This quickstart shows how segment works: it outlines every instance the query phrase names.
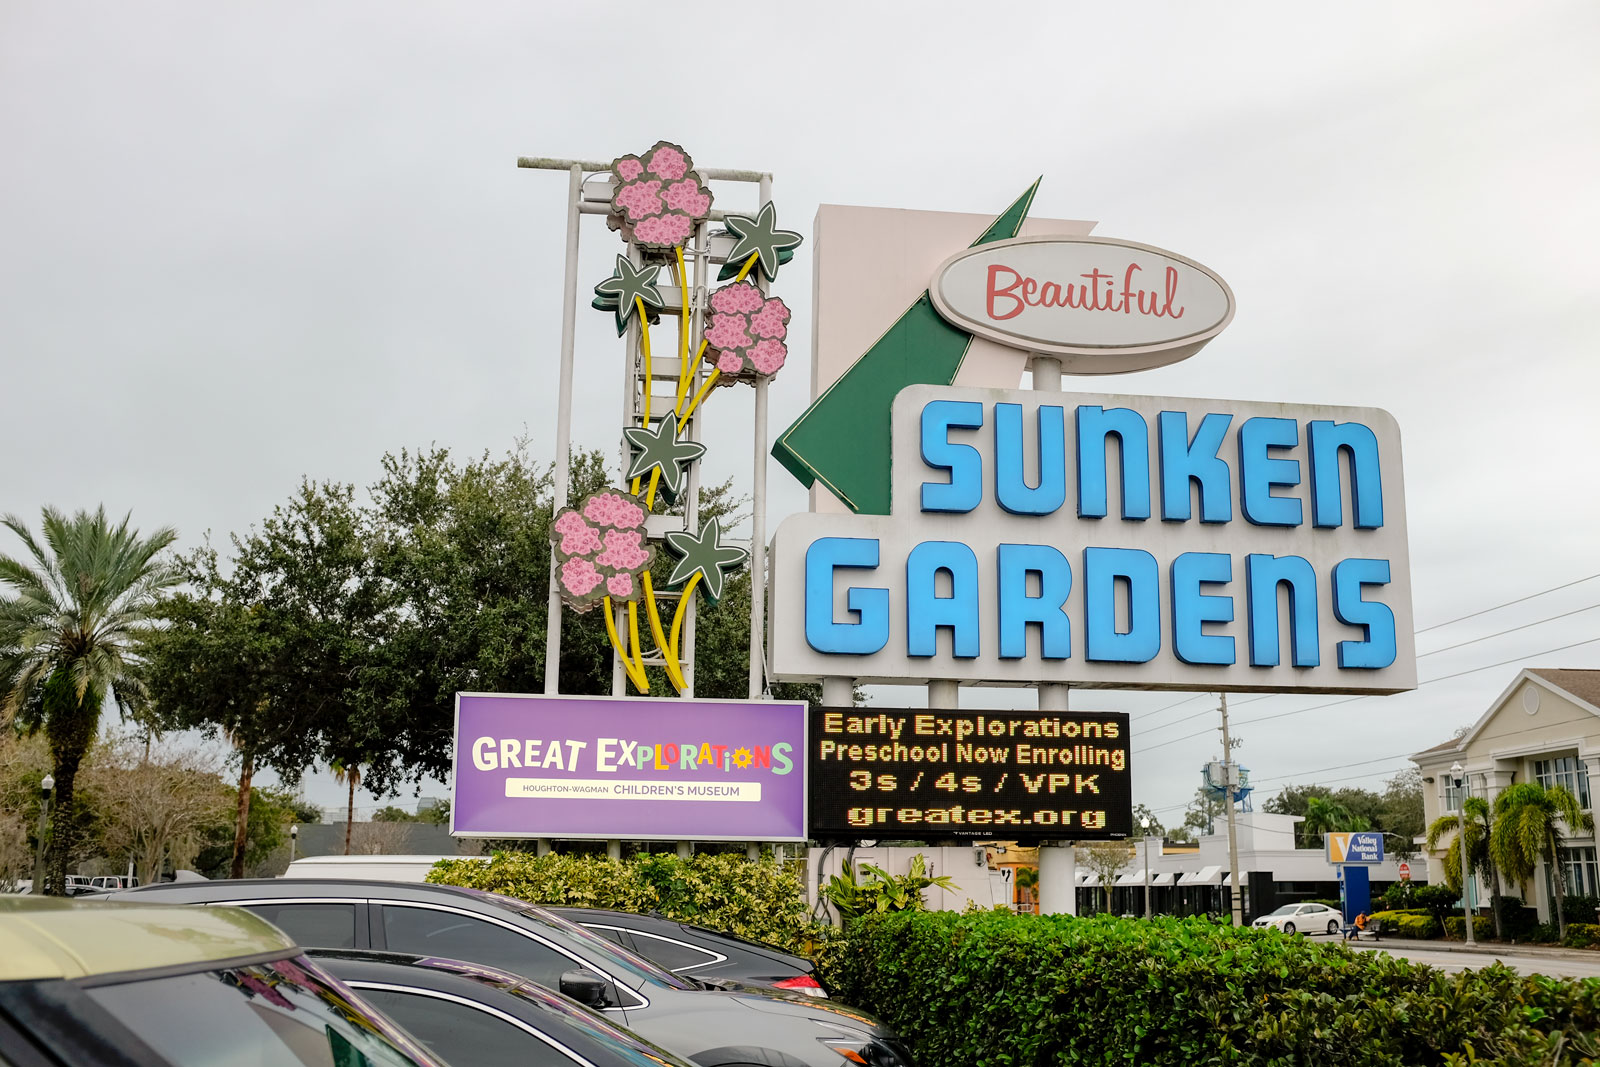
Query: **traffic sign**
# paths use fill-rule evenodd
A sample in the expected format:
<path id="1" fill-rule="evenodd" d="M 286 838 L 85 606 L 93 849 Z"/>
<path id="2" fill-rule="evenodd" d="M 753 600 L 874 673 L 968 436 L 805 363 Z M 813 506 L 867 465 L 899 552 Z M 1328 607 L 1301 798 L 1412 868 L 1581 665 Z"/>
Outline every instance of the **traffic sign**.
<path id="1" fill-rule="evenodd" d="M 1325 835 L 1328 862 L 1335 865 L 1347 864 L 1372 865 L 1382 863 L 1384 859 L 1382 832 L 1332 832 Z"/>
<path id="2" fill-rule="evenodd" d="M 1399 878 L 1403 881 L 1409 881 L 1411 877 L 1411 869 L 1409 863 L 1405 862 L 1401 862 L 1398 866 L 1398 870 Z"/>

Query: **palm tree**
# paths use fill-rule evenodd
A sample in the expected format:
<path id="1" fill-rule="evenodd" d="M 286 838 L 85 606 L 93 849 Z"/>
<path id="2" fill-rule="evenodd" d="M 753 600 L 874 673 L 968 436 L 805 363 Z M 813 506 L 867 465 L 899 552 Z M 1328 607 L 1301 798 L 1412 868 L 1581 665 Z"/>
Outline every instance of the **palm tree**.
<path id="1" fill-rule="evenodd" d="M 103 703 L 108 693 L 124 713 L 143 709 L 145 693 L 140 673 L 142 644 L 153 632 L 161 598 L 182 579 L 175 565 L 157 557 L 176 540 L 176 531 L 167 526 L 144 538 L 129 526 L 129 516 L 112 525 L 102 507 L 91 513 L 82 510 L 69 518 L 52 507 L 43 508 L 41 545 L 17 516 L 7 515 L 0 522 L 22 541 L 31 560 L 0 555 L 0 583 L 15 595 L 0 599 L 0 722 L 13 721 L 25 731 L 44 730 L 51 752 L 56 793 L 55 830 L 51 844 L 46 887 L 63 892 L 70 854 L 78 838 L 73 784 L 82 759 L 96 736 Z"/>
<path id="2" fill-rule="evenodd" d="M 1341 803 L 1326 797 L 1310 797 L 1307 802 L 1306 811 L 1301 827 L 1305 839 L 1309 842 L 1328 832 L 1361 831 L 1371 829 L 1368 820 L 1352 813 Z"/>
<path id="3" fill-rule="evenodd" d="M 351 851 L 353 822 L 354 800 L 355 790 L 360 784 L 362 776 L 359 764 L 353 763 L 347 764 L 340 760 L 336 759 L 330 762 L 330 768 L 337 782 L 348 787 L 347 815 L 344 854 L 349 855 Z"/>
<path id="4" fill-rule="evenodd" d="M 1427 829 L 1426 847 L 1431 851 L 1446 834 L 1454 834 L 1444 856 L 1445 877 L 1451 889 L 1465 893 L 1462 859 L 1464 849 L 1468 869 L 1490 884 L 1492 911 L 1497 938 L 1503 936 L 1501 912 L 1500 868 L 1495 861 L 1490 846 L 1494 823 L 1488 802 L 1481 797 L 1468 797 L 1462 800 L 1462 813 L 1441 815 Z"/>
<path id="5" fill-rule="evenodd" d="M 1565 840 L 1562 822 L 1568 831 L 1585 832 L 1593 830 L 1593 818 L 1583 811 L 1576 797 L 1563 786 L 1546 787 L 1534 782 L 1523 782 L 1507 788 L 1495 801 L 1495 824 L 1489 847 L 1496 863 L 1515 882 L 1524 883 L 1534 876 L 1538 863 L 1546 864 L 1552 875 L 1559 937 L 1564 940 L 1566 929 L 1564 916 L 1565 872 L 1559 856 Z"/>
<path id="6" fill-rule="evenodd" d="M 1036 867 L 1018 867 L 1014 871 L 1014 878 L 1015 884 L 1021 898 L 1020 903 L 1026 905 L 1030 911 L 1036 902 L 1036 892 L 1039 880 L 1039 872 Z"/>

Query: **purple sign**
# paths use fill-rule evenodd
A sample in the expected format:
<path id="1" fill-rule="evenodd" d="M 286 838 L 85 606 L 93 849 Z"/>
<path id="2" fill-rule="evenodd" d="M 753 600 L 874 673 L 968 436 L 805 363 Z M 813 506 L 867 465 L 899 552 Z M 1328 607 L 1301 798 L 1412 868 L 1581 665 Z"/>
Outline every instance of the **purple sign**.
<path id="1" fill-rule="evenodd" d="M 457 695 L 451 832 L 457 836 L 686 840 L 805 841 L 806 703 L 687 699 L 681 700 L 463 693 Z"/>

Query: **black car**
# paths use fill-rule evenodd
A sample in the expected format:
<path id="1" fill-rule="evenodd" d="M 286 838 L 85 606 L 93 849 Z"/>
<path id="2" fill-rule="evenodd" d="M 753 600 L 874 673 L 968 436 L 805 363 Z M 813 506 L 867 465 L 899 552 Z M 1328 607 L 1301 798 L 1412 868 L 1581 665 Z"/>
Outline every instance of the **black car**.
<path id="1" fill-rule="evenodd" d="M 550 911 L 581 925 L 653 961 L 669 971 L 707 981 L 770 988 L 820 997 L 829 995 L 816 976 L 812 962 L 776 947 L 655 914 L 644 915 L 612 910 L 571 907 L 549 907 Z"/>
<path id="2" fill-rule="evenodd" d="M 317 949 L 309 954 L 316 963 L 421 1042 L 442 1061 L 474 1067 L 689 1067 L 686 1061 L 612 1024 L 603 1016 L 512 973 L 459 961 L 402 954 Z"/>
<path id="3" fill-rule="evenodd" d="M 548 911 L 513 898 L 452 886 L 338 879 L 256 879 L 161 884 L 124 891 L 112 899 L 179 904 L 234 904 L 256 912 L 307 948 L 368 949 L 460 960 L 518 974 L 550 989 L 567 991 L 604 1011 L 619 1024 L 703 1067 L 765 1063 L 785 1067 L 844 1067 L 841 1060 L 878 1067 L 909 1065 L 909 1054 L 893 1032 L 866 1013 L 825 1000 L 750 988 L 726 991 L 671 972 L 616 943 Z"/>

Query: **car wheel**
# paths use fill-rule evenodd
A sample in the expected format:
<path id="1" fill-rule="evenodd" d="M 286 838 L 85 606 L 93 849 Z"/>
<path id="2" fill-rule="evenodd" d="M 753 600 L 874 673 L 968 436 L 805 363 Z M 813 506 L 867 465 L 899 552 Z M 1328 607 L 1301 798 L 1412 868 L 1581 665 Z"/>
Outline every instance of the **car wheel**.
<path id="1" fill-rule="evenodd" d="M 1327 926 L 1327 933 L 1330 935 L 1336 935 L 1339 930 L 1339 922 L 1336 920 L 1330 920 Z"/>
<path id="2" fill-rule="evenodd" d="M 1296 933 L 1296 928 L 1294 922 L 1287 922 L 1282 926 L 1283 932 L 1287 935 L 1292 935 Z"/>

